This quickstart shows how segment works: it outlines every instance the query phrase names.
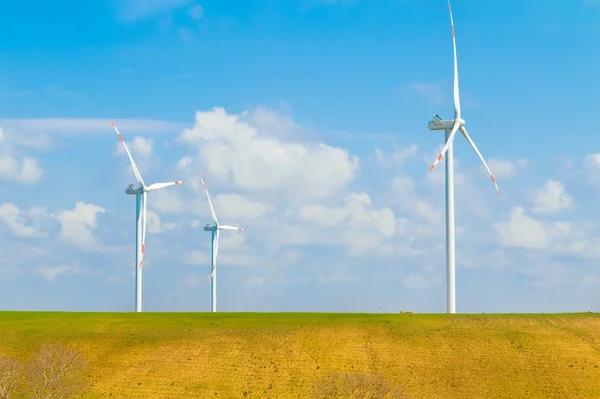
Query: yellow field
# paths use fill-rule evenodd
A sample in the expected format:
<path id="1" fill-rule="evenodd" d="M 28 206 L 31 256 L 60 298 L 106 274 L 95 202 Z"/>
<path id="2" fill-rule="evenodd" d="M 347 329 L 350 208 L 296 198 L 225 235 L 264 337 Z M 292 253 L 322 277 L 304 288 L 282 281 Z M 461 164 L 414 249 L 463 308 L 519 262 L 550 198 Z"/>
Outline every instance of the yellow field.
<path id="1" fill-rule="evenodd" d="M 332 371 L 364 371 L 385 376 L 388 380 L 401 384 L 410 398 L 600 398 L 600 314 L 520 315 L 433 315 L 399 314 L 388 315 L 328 314 L 220 314 L 144 313 L 140 314 L 0 312 L 0 354 L 17 356 L 24 359 L 44 342 L 59 341 L 84 349 L 91 366 L 90 377 L 93 383 L 91 398 L 308 398 L 314 381 Z"/>

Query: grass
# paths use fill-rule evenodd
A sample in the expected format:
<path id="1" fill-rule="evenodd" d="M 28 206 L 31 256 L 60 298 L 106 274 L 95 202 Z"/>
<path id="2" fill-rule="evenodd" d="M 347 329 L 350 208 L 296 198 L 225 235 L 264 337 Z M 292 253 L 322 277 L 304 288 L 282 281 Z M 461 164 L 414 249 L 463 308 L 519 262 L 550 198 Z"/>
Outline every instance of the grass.
<path id="1" fill-rule="evenodd" d="M 600 398 L 600 314 L 579 314 L 439 315 L 400 314 L 218 313 L 73 313 L 51 312 L 0 312 L 0 353 L 24 359 L 44 342 L 59 341 L 84 349 L 91 366 L 89 377 L 94 384 L 90 398 L 309 398 L 313 381 L 332 371 L 363 371 L 384 376 L 390 381 L 401 384 L 410 398 Z"/>

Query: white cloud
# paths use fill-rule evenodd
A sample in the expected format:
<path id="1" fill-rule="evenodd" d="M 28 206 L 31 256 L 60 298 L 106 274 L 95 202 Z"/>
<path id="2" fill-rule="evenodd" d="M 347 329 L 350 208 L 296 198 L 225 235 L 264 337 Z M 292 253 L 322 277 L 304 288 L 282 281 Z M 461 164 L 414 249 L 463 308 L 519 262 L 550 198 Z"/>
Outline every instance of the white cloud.
<path id="1" fill-rule="evenodd" d="M 23 160 L 22 166 L 20 171 L 18 174 L 18 180 L 29 183 L 37 182 L 42 176 L 43 172 L 39 166 L 37 160 L 26 156 Z"/>
<path id="2" fill-rule="evenodd" d="M 210 265 L 210 256 L 211 255 L 199 250 L 188 251 L 183 257 L 181 261 L 185 264 L 192 265 Z"/>
<path id="3" fill-rule="evenodd" d="M 25 157 L 19 160 L 15 156 L 3 154 L 5 155 L 0 155 L 0 178 L 6 180 L 11 180 L 26 183 L 35 183 L 42 177 L 43 173 L 36 160 L 29 157 Z"/>
<path id="4" fill-rule="evenodd" d="M 544 249 L 548 247 L 549 243 L 549 238 L 541 223 L 537 220 L 525 214 L 524 208 L 520 207 L 516 207 L 511 210 L 508 222 L 500 222 L 494 223 L 493 227 L 499 234 L 501 245 L 509 247 L 520 247 L 532 249 Z"/>
<path id="5" fill-rule="evenodd" d="M 186 277 L 185 281 L 185 285 L 193 287 L 195 287 L 202 283 L 203 281 L 198 275 L 197 273 L 191 273 Z"/>
<path id="6" fill-rule="evenodd" d="M 589 154 L 584 157 L 583 165 L 584 169 L 587 173 L 587 177 L 589 181 L 594 187 L 598 191 L 600 191 L 600 153 L 593 154 Z"/>
<path id="7" fill-rule="evenodd" d="M 237 231 L 220 231 L 219 246 L 217 263 L 219 267 L 241 266 L 256 265 L 256 260 L 253 255 L 254 249 L 246 243 L 246 233 Z M 211 257 L 211 251 L 210 248 L 206 251 L 194 249 L 186 252 L 181 259 L 182 263 L 197 266 L 206 266 L 209 274 Z M 211 233 L 202 231 L 197 234 L 198 240 L 207 243 L 211 243 Z M 197 240 L 195 245 L 202 245 Z"/>
<path id="8" fill-rule="evenodd" d="M 377 148 L 372 155 L 371 153 L 370 159 L 375 162 L 381 166 L 389 167 L 392 166 L 400 166 L 404 165 L 407 160 L 411 158 L 415 157 L 418 149 L 417 145 L 413 144 L 403 148 L 394 145 L 394 149 L 392 153 L 388 154 Z"/>
<path id="9" fill-rule="evenodd" d="M 417 93 L 431 102 L 435 104 L 440 104 L 443 100 L 443 94 L 441 84 L 437 83 L 433 84 L 424 82 L 412 82 L 399 87 L 399 92 L 404 93 Z"/>
<path id="10" fill-rule="evenodd" d="M 357 277 L 353 275 L 348 273 L 337 272 L 333 272 L 325 272 L 317 277 L 317 282 L 320 284 L 343 284 L 358 285 L 359 281 Z"/>
<path id="11" fill-rule="evenodd" d="M 74 210 L 63 210 L 56 215 L 52 215 L 55 219 L 59 221 L 61 225 L 61 229 L 60 238 L 67 243 L 89 251 L 96 251 L 101 250 L 102 246 L 98 239 L 93 235 L 92 230 L 97 229 L 97 222 L 98 214 L 108 212 L 107 210 L 94 204 L 81 202 L 80 201 L 75 204 Z"/>
<path id="12" fill-rule="evenodd" d="M 548 252 L 571 255 L 583 258 L 600 258 L 600 239 L 592 236 L 592 231 L 596 225 L 588 223 L 577 223 L 564 221 L 554 222 L 539 220 L 527 215 L 523 207 L 515 207 L 511 210 L 508 222 L 495 222 L 493 226 L 499 236 L 501 245 L 507 247 L 516 247 L 534 250 L 543 250 Z"/>
<path id="13" fill-rule="evenodd" d="M 358 0 L 304 0 L 300 10 L 307 11 L 315 7 L 320 5 L 327 6 L 352 7 L 356 5 Z"/>
<path id="14" fill-rule="evenodd" d="M 177 168 L 181 170 L 185 170 L 189 168 L 193 161 L 192 157 L 187 156 L 187 157 L 182 158 L 178 161 L 177 166 Z"/>
<path id="15" fill-rule="evenodd" d="M 71 137 L 75 136 L 79 137 L 84 134 L 100 134 L 104 136 L 115 133 L 110 123 L 109 119 L 81 118 L 38 118 L 34 119 L 0 119 L 0 125 L 4 128 L 5 132 L 22 134 L 30 136 L 36 136 L 48 134 L 64 137 Z M 166 134 L 175 132 L 181 130 L 186 124 L 170 121 L 149 119 L 145 119 L 127 118 L 129 119 L 112 119 L 124 136 L 134 133 L 154 134 L 157 133 Z"/>
<path id="16" fill-rule="evenodd" d="M 174 190 L 170 187 L 163 189 L 152 192 L 148 194 L 148 207 L 153 209 L 160 213 L 173 214 L 181 213 L 185 209 L 184 205 L 182 201 L 178 196 L 178 192 Z"/>
<path id="17" fill-rule="evenodd" d="M 309 204 L 301 206 L 297 217 L 302 221 L 313 225 L 314 234 L 322 244 L 345 245 L 352 254 L 361 254 L 376 247 L 384 240 L 395 236 L 397 222 L 393 211 L 387 207 L 378 209 L 374 207 L 370 197 L 365 193 L 353 193 L 347 197 L 345 205 L 340 207 L 330 207 L 319 204 Z M 339 230 L 339 233 L 331 234 L 322 234 L 324 228 Z M 317 234 L 320 230 L 321 234 Z"/>
<path id="18" fill-rule="evenodd" d="M 282 115 L 275 111 L 259 105 L 250 113 L 244 112 L 240 117 L 241 122 L 247 122 L 261 132 L 262 134 L 272 136 L 287 136 L 301 131 L 300 126 L 295 123 L 291 117 Z"/>
<path id="19" fill-rule="evenodd" d="M 246 233 L 238 231 L 221 231 L 219 239 L 218 262 L 218 268 L 224 267 L 228 268 L 231 266 L 241 266 L 245 267 L 252 266 L 256 266 L 261 262 L 263 267 L 269 261 L 261 260 L 255 256 L 256 248 L 246 242 Z M 191 247 L 204 247 L 208 249 L 202 250 L 195 249 L 187 251 L 179 260 L 184 264 L 196 266 L 205 266 L 208 274 L 210 269 L 211 249 L 210 251 L 211 232 L 200 231 L 195 234 L 196 239 Z"/>
<path id="20" fill-rule="evenodd" d="M 443 210 L 438 209 L 417 194 L 414 182 L 409 176 L 397 176 L 392 183 L 392 187 L 399 207 L 408 213 L 418 216 L 431 223 L 436 223 L 442 220 L 443 214 Z"/>
<path id="21" fill-rule="evenodd" d="M 145 137 L 136 136 L 131 142 L 125 141 L 135 160 L 135 156 L 146 157 L 151 156 L 153 148 L 153 143 L 151 139 L 143 138 Z M 116 149 L 117 154 L 125 154 L 125 150 L 123 145 L 120 141 L 117 143 L 115 143 Z"/>
<path id="22" fill-rule="evenodd" d="M 54 267 L 39 267 L 35 270 L 45 279 L 49 281 L 53 280 L 58 276 L 65 274 L 77 274 L 75 275 L 84 274 L 98 274 L 98 272 L 94 272 L 88 269 L 76 266 L 70 265 L 62 265 Z"/>
<path id="23" fill-rule="evenodd" d="M 338 208 L 331 208 L 321 204 L 309 204 L 303 206 L 300 208 L 299 217 L 302 221 L 315 224 L 324 227 L 335 227 L 341 224 L 342 221 L 346 218 L 348 210 L 344 207 Z"/>
<path id="24" fill-rule="evenodd" d="M 230 220 L 260 219 L 265 216 L 270 207 L 265 204 L 260 202 L 249 200 L 238 194 L 221 194 L 215 197 L 214 202 L 215 210 L 219 219 L 223 218 Z"/>
<path id="25" fill-rule="evenodd" d="M 191 3 L 193 0 L 118 0 L 117 3 L 120 8 L 119 17 L 125 22 L 133 22 L 144 19 L 167 13 L 172 10 L 184 7 Z"/>
<path id="26" fill-rule="evenodd" d="M 593 285 L 597 283 L 599 279 L 595 276 L 591 275 L 588 275 L 584 278 L 584 282 L 587 284 Z"/>
<path id="27" fill-rule="evenodd" d="M 12 203 L 3 203 L 0 207 L 0 221 L 6 225 L 11 230 L 15 236 L 24 237 L 39 237 L 45 235 L 35 227 L 30 226 L 26 226 L 21 209 Z M 34 208 L 30 211 L 30 215 L 34 217 L 41 215 L 41 208 Z"/>
<path id="28" fill-rule="evenodd" d="M 247 123 L 241 121 L 238 115 L 227 114 L 223 108 L 215 108 L 210 111 L 197 112 L 195 128 L 185 130 L 178 139 L 183 143 L 197 145 L 199 151 L 197 159 L 210 174 L 220 182 L 232 182 L 236 187 L 249 191 L 274 191 L 290 195 L 317 198 L 323 198 L 337 192 L 352 180 L 358 167 L 358 157 L 350 155 L 346 150 L 321 143 L 306 143 L 287 141 L 277 137 L 269 136 Z"/>
<path id="29" fill-rule="evenodd" d="M 48 217 L 48 212 L 46 208 L 42 206 L 38 206 L 36 207 L 32 207 L 28 212 L 29 216 L 35 220 L 43 219 L 44 218 Z"/>
<path id="30" fill-rule="evenodd" d="M 190 9 L 188 13 L 191 18 L 195 20 L 198 20 L 203 18 L 204 17 L 204 13 L 203 8 L 200 4 L 194 4 Z"/>
<path id="31" fill-rule="evenodd" d="M 593 154 L 589 154 L 584 157 L 584 164 L 590 167 L 596 167 L 596 168 L 600 167 L 600 153 L 595 153 Z"/>
<path id="32" fill-rule="evenodd" d="M 504 159 L 493 159 L 485 160 L 496 179 L 506 179 L 514 177 L 518 171 L 527 165 L 527 160 L 523 158 L 519 159 L 516 161 L 512 161 Z M 482 164 L 481 168 L 487 173 Z"/>
<path id="33" fill-rule="evenodd" d="M 406 276 L 402 278 L 402 285 L 407 288 L 416 289 L 420 289 L 436 287 L 440 284 L 440 280 L 435 276 L 431 276 L 427 277 L 419 273 L 411 273 Z"/>
<path id="34" fill-rule="evenodd" d="M 572 208 L 575 206 L 573 197 L 567 193 L 564 184 L 558 181 L 553 180 L 549 180 L 544 187 L 536 192 L 533 198 L 534 206 L 533 211 L 536 213 L 555 213 L 563 210 Z"/>
<path id="35" fill-rule="evenodd" d="M 207 112 L 198 112 L 195 128 L 185 130 L 178 140 L 199 150 L 195 158 L 181 158 L 179 167 L 192 174 L 190 166 L 192 162 L 200 166 L 197 170 L 207 170 L 217 189 L 210 188 L 218 217 L 221 223 L 249 225 L 251 231 L 265 231 L 265 247 L 258 250 L 280 248 L 285 251 L 288 245 L 303 246 L 314 244 L 345 247 L 354 255 L 361 255 L 374 249 L 381 255 L 390 254 L 414 255 L 422 252 L 413 245 L 421 235 L 441 235 L 432 224 L 441 222 L 443 211 L 418 196 L 411 178 L 399 177 L 394 187 L 394 204 L 410 216 L 399 219 L 391 207 L 376 207 L 367 192 L 356 192 L 350 187 L 359 163 L 358 158 L 349 155 L 347 151 L 307 140 L 304 129 L 287 117 L 278 116 L 274 111 L 263 109 L 239 115 L 229 115 L 220 107 Z M 194 192 L 194 200 L 181 200 L 181 206 L 175 208 L 200 215 L 206 220 L 210 219 L 209 209 L 204 198 L 198 201 L 204 194 L 196 179 L 186 179 L 189 183 L 186 188 Z M 403 147 L 395 146 L 391 154 L 375 153 L 375 161 L 389 165 L 402 165 L 407 158 L 417 156 L 417 145 Z M 397 242 L 398 228 L 409 242 Z M 214 196 L 220 187 L 227 187 L 227 193 Z M 214 164 L 221 164 L 220 169 L 214 171 Z M 178 198 L 184 194 L 172 193 Z"/>
<path id="36" fill-rule="evenodd" d="M 187 223 L 188 222 L 186 225 L 193 229 L 195 229 L 203 225 L 204 225 L 200 220 L 196 219 L 187 219 Z"/>
<path id="37" fill-rule="evenodd" d="M 2 127 L 0 127 L 0 179 L 25 183 L 35 183 L 42 177 L 43 173 L 36 159 L 26 156 L 22 156 L 15 152 L 15 149 L 7 143 L 7 139 Z"/>
<path id="38" fill-rule="evenodd" d="M 146 215 L 146 229 L 147 233 L 155 234 L 160 233 L 162 232 L 161 223 L 161 221 L 159 215 L 151 211 L 147 210 Z"/>
<path id="39" fill-rule="evenodd" d="M 158 214 L 147 209 L 146 224 L 146 229 L 147 233 L 154 234 L 160 234 L 166 231 L 174 229 L 180 227 L 180 223 L 173 223 L 171 222 L 167 223 L 163 223 L 160 218 Z"/>
<path id="40" fill-rule="evenodd" d="M 221 231 L 219 239 L 219 258 L 226 253 L 237 252 L 243 255 L 247 248 L 246 243 L 247 233 L 238 231 Z M 210 237 L 210 233 L 206 232 L 205 235 L 207 238 Z"/>
<path id="41" fill-rule="evenodd" d="M 349 212 L 348 216 L 350 225 L 354 225 L 360 228 L 366 228 L 373 224 L 386 239 L 395 235 L 396 223 L 395 216 L 393 212 L 390 208 L 386 207 L 378 209 L 373 209 L 373 204 L 368 194 L 364 193 L 354 193 L 349 196 L 346 201 Z"/>
<path id="42" fill-rule="evenodd" d="M 125 142 L 146 185 L 150 185 L 156 181 L 149 181 L 147 174 L 157 164 L 151 157 L 153 153 L 153 140 L 145 137 L 135 136 L 130 142 L 125 136 Z M 124 144 L 119 140 L 115 140 L 115 150 L 114 155 L 120 158 L 121 171 L 127 178 L 128 182 L 135 182 L 135 185 L 138 185 L 129 159 L 126 154 Z M 161 191 L 152 192 L 151 196 L 158 192 L 163 192 Z"/>

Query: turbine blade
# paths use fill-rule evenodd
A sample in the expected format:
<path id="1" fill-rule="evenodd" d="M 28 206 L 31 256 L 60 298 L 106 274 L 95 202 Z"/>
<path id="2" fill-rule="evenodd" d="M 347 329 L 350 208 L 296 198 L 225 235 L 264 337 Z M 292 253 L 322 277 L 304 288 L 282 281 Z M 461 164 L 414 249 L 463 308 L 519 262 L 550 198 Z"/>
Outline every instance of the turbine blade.
<path id="1" fill-rule="evenodd" d="M 153 191 L 161 189 L 169 186 L 176 185 L 184 183 L 183 179 L 182 181 L 169 182 L 163 183 L 155 183 L 148 186 L 147 186 L 145 191 L 150 192 L 148 191 Z"/>
<path id="2" fill-rule="evenodd" d="M 141 270 L 144 255 L 145 247 L 146 228 L 147 218 L 147 193 L 143 191 L 142 202 L 143 200 L 142 217 L 142 236 L 141 255 L 139 263 L 139 267 Z"/>
<path id="3" fill-rule="evenodd" d="M 142 177 L 133 159 L 132 155 L 129 150 L 123 138 L 118 129 L 112 120 L 110 122 L 114 129 L 118 135 L 122 143 L 127 154 L 133 169 L 134 174 L 139 183 L 144 187 L 145 187 Z"/>
<path id="4" fill-rule="evenodd" d="M 219 241 L 219 230 L 215 230 L 215 238 L 213 246 L 213 262 L 211 274 L 211 280 L 213 279 L 216 271 L 217 258 L 219 245 L 218 239 Z"/>
<path id="5" fill-rule="evenodd" d="M 450 1 L 448 1 L 452 31 L 453 44 L 454 58 L 454 100 L 455 114 L 455 118 L 459 118 L 461 115 L 461 111 L 459 91 L 458 72 L 457 59 L 456 40 L 456 36 L 455 29 Z"/>
<path id="6" fill-rule="evenodd" d="M 216 225 L 218 225 L 218 222 L 216 214 L 211 200 L 208 192 L 207 187 L 201 175 L 199 175 L 199 177 L 203 185 L 204 190 L 206 194 L 209 204 L 211 212 L 212 218 Z"/>
<path id="7" fill-rule="evenodd" d="M 476 153 L 482 162 L 495 186 L 498 194 L 499 197 L 500 195 L 500 191 L 495 179 L 492 173 L 480 152 L 474 142 L 470 137 L 465 127 L 461 125 L 460 130 L 461 132 L 465 138 L 469 143 Z"/>
<path id="8" fill-rule="evenodd" d="M 218 229 L 221 230 L 236 230 L 243 231 L 245 230 L 241 227 L 237 227 L 228 225 L 218 225 Z"/>
<path id="9" fill-rule="evenodd" d="M 436 159 L 430 168 L 430 171 L 434 169 L 435 167 L 443 157 L 446 152 L 452 143 L 459 126 L 461 126 L 459 124 L 455 122 L 451 133 L 446 143 L 441 152 Z"/>

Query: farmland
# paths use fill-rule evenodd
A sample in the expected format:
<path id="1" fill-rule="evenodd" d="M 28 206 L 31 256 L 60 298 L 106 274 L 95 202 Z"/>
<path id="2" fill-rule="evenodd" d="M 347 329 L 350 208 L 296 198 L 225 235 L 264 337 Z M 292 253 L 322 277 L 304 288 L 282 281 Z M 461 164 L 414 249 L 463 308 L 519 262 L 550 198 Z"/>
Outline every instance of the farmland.
<path id="1" fill-rule="evenodd" d="M 93 383 L 89 398 L 208 398 L 309 398 L 314 381 L 334 371 L 359 371 L 381 376 L 401 386 L 409 398 L 600 398 L 600 315 L 591 313 L 538 315 L 531 314 L 473 315 L 262 313 L 75 313 L 49 312 L 0 312 L 0 354 L 24 359 L 45 342 L 60 342 L 82 349 L 89 362 L 88 378 Z"/>

